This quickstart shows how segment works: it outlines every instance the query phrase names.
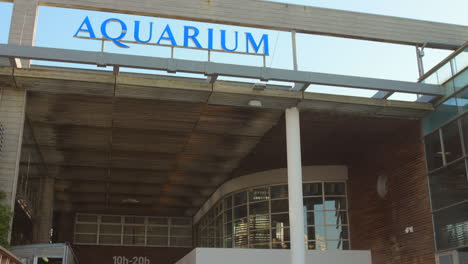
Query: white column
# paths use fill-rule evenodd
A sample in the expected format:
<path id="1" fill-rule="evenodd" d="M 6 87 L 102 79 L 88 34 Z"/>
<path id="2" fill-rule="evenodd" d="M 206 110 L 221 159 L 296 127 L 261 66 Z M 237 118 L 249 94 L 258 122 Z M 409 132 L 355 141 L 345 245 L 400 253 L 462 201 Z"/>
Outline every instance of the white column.
<path id="1" fill-rule="evenodd" d="M 305 264 L 305 237 L 303 201 L 302 180 L 301 146 L 300 139 L 300 130 L 299 111 L 295 106 L 286 110 L 285 116 L 286 124 L 287 150 L 288 180 L 289 215 L 290 225 L 291 253 L 291 264 Z"/>

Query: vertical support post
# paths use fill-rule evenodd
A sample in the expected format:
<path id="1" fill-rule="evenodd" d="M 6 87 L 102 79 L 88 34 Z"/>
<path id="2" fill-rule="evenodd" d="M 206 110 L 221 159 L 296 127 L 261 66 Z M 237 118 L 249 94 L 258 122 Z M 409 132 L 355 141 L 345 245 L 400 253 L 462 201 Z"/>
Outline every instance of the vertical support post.
<path id="1" fill-rule="evenodd" d="M 291 36 L 292 40 L 292 44 L 293 60 L 293 66 L 295 71 L 299 70 L 298 69 L 297 54 L 296 36 L 296 31 L 292 31 Z"/>
<path id="2" fill-rule="evenodd" d="M 301 144 L 300 141 L 300 130 L 299 111 L 297 107 L 287 108 L 285 113 L 287 145 L 288 187 L 289 209 L 291 248 L 291 264 L 305 264 L 305 238 L 303 201 L 302 180 Z"/>
<path id="3" fill-rule="evenodd" d="M 418 47 L 416 45 L 416 49 L 417 61 L 419 77 L 422 77 L 424 74 L 424 70 L 422 58 L 424 56 L 423 53 L 424 51 Z"/>

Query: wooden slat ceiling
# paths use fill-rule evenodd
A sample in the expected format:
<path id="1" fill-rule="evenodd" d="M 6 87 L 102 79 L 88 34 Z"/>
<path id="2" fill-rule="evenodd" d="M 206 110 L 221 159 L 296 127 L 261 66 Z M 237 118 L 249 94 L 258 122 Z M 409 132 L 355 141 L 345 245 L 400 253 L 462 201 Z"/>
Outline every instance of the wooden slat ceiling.
<path id="1" fill-rule="evenodd" d="M 49 171 L 56 175 L 56 205 L 83 211 L 150 214 L 192 215 L 215 189 L 226 180 L 239 163 L 257 144 L 266 132 L 277 123 L 282 115 L 282 111 L 201 104 L 137 99 L 127 99 L 92 96 L 55 94 L 30 92 L 28 96 L 27 115 L 38 146 Z M 127 199 L 135 199 L 138 203 L 128 204 Z M 32 142 L 27 142 L 24 147 L 34 147 Z"/>
<path id="2" fill-rule="evenodd" d="M 259 171 L 286 167 L 285 125 L 282 110 L 274 110 L 152 100 L 115 98 L 79 95 L 50 94 L 41 92 L 30 92 L 28 98 L 27 115 L 36 140 L 48 169 L 56 178 L 55 194 L 57 209 L 65 208 L 83 212 L 154 215 L 193 215 L 208 197 L 224 182 L 229 178 Z M 368 147 L 383 142 L 419 120 L 367 117 L 362 115 L 342 114 L 322 112 L 301 111 L 301 132 L 303 165 L 350 164 L 350 159 L 358 157 Z M 34 142 L 26 140 L 24 147 L 34 148 Z M 39 167 L 39 159 L 34 159 L 31 168 Z M 127 199 L 134 199 L 139 203 L 128 203 Z"/>

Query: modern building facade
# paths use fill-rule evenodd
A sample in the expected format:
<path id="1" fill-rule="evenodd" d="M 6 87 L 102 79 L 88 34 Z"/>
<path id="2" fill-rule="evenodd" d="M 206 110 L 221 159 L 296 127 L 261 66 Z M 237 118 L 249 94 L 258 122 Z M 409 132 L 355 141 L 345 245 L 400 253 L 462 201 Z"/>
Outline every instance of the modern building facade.
<path id="1" fill-rule="evenodd" d="M 251 0 L 236 1 L 220 0 L 191 2 L 186 0 L 125 2 L 113 0 L 87 1 L 51 0 L 44 1 L 14 0 L 8 44 L 0 44 L 0 126 L 1 132 L 0 167 L 0 186 L 13 213 L 10 238 L 13 253 L 27 263 L 82 263 L 145 264 L 242 262 L 275 263 L 421 263 L 460 264 L 468 261 L 468 216 L 467 211 L 468 165 L 468 69 L 468 27 L 407 19 Z M 39 6 L 85 10 L 177 19 L 291 32 L 293 70 L 266 67 L 267 39 L 245 32 L 246 49 L 237 53 L 252 53 L 265 59 L 262 67 L 211 62 L 213 35 L 197 46 L 197 27 L 185 27 L 184 47 L 208 53 L 207 61 L 108 52 L 51 48 L 35 46 Z M 316 34 L 415 46 L 420 73 L 419 81 L 409 82 L 302 71 L 298 71 L 295 47 L 295 33 Z M 376 94 L 370 98 L 315 93 L 306 89 L 313 84 L 373 90 Z M 453 50 L 452 54 L 425 73 L 420 59 L 425 48 Z M 104 42 L 125 45 L 142 43 L 137 33 L 131 42 L 108 36 L 100 27 Z M 74 36 L 96 38 L 85 18 Z M 161 35 L 173 53 L 178 41 L 166 27 Z M 395 92 L 418 95 L 412 102 L 388 100 Z M 38 65 L 38 61 L 68 63 L 54 66 Z M 105 23 L 119 23 L 124 33 L 123 21 L 113 18 Z M 81 68 L 77 64 L 98 66 L 101 70 Z M 161 73 L 190 73 L 202 78 Z M 221 52 L 230 52 L 221 38 Z"/>

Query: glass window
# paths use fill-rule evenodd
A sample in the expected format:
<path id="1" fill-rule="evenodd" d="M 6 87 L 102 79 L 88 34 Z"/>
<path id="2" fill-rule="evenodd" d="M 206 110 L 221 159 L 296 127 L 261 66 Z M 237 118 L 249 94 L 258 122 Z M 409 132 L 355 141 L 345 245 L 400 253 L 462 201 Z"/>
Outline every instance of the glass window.
<path id="1" fill-rule="evenodd" d="M 121 217 L 119 216 L 101 216 L 101 222 L 104 223 L 121 223 Z"/>
<path id="2" fill-rule="evenodd" d="M 145 237 L 143 236 L 124 236 L 123 239 L 123 243 L 126 245 L 145 245 Z"/>
<path id="3" fill-rule="evenodd" d="M 344 197 L 325 197 L 325 210 L 346 210 L 346 198 Z"/>
<path id="4" fill-rule="evenodd" d="M 287 213 L 283 213 L 285 214 L 272 214 L 271 217 L 271 225 L 273 228 L 284 227 L 288 227 L 289 225 L 289 214 Z"/>
<path id="5" fill-rule="evenodd" d="M 249 201 L 252 202 L 260 201 L 264 201 L 269 199 L 269 188 L 267 187 L 263 187 L 265 188 L 258 188 L 254 189 L 249 192 Z"/>
<path id="6" fill-rule="evenodd" d="M 191 228 L 189 227 L 172 227 L 171 230 L 170 235 L 171 233 L 171 237 L 174 236 L 191 236 Z"/>
<path id="7" fill-rule="evenodd" d="M 122 229 L 121 225 L 114 225 L 102 224 L 100 227 L 100 233 L 103 234 L 121 234 L 122 230 L 120 229 Z"/>
<path id="8" fill-rule="evenodd" d="M 125 217 L 125 223 L 132 224 L 144 224 L 145 220 L 144 217 Z"/>
<path id="9" fill-rule="evenodd" d="M 124 234 L 127 235 L 145 235 L 145 226 L 124 226 Z"/>
<path id="10" fill-rule="evenodd" d="M 445 156 L 446 162 L 448 163 L 457 159 L 461 157 L 462 155 L 462 145 L 460 135 L 460 130 L 458 125 L 458 121 L 455 121 L 442 128 L 442 132 Z"/>
<path id="11" fill-rule="evenodd" d="M 305 183 L 307 184 L 303 184 L 303 196 L 321 196 L 322 194 L 322 183 Z"/>
<path id="12" fill-rule="evenodd" d="M 147 245 L 160 246 L 167 246 L 168 244 L 168 237 L 149 236 L 148 236 L 147 239 Z"/>
<path id="13" fill-rule="evenodd" d="M 228 197 L 224 199 L 224 206 L 225 210 L 231 208 L 232 208 L 232 196 L 228 196 Z"/>
<path id="14" fill-rule="evenodd" d="M 152 226 L 148 226 L 147 229 L 147 235 L 165 236 L 169 235 L 168 234 L 168 227 Z"/>
<path id="15" fill-rule="evenodd" d="M 184 226 L 191 225 L 191 221 L 190 218 L 172 218 L 171 221 L 171 225 L 179 225 Z"/>
<path id="16" fill-rule="evenodd" d="M 435 212 L 434 215 L 434 221 L 436 236 L 437 247 L 439 251 L 440 250 L 468 246 L 468 203 L 464 203 L 453 207 Z"/>
<path id="17" fill-rule="evenodd" d="M 345 184 L 341 182 L 339 183 L 325 183 L 325 195 L 345 195 Z"/>
<path id="18" fill-rule="evenodd" d="M 425 138 L 426 158 L 429 171 L 431 171 L 435 169 L 443 166 L 443 161 L 439 130 L 438 132 L 438 130 L 428 135 Z"/>
<path id="19" fill-rule="evenodd" d="M 121 243 L 121 236 L 119 235 L 100 235 L 99 238 L 99 244 L 120 245 Z"/>
<path id="20" fill-rule="evenodd" d="M 235 207 L 234 210 L 234 219 L 242 218 L 247 217 L 247 209 L 246 205 L 242 205 L 242 206 Z"/>
<path id="21" fill-rule="evenodd" d="M 148 219 L 148 224 L 153 225 L 168 225 L 168 218 L 161 218 L 151 217 L 149 218 Z"/>
<path id="22" fill-rule="evenodd" d="M 245 204 L 247 201 L 247 193 L 245 192 L 239 192 L 241 193 L 234 194 L 234 206 L 241 205 L 241 204 Z"/>
<path id="23" fill-rule="evenodd" d="M 271 211 L 272 213 L 281 212 L 288 212 L 289 208 L 288 200 L 284 199 L 280 200 L 272 200 L 271 203 Z"/>
<path id="24" fill-rule="evenodd" d="M 79 234 L 75 234 L 75 242 L 78 243 L 92 244 L 96 244 L 97 240 L 97 235 Z"/>
<path id="25" fill-rule="evenodd" d="M 289 228 L 273 228 L 272 231 L 272 243 L 290 241 L 290 235 Z"/>
<path id="26" fill-rule="evenodd" d="M 250 203 L 249 208 L 250 211 L 249 212 L 250 215 L 257 214 L 265 214 L 269 213 L 269 202 L 267 201 L 263 202 Z"/>
<path id="27" fill-rule="evenodd" d="M 288 198 L 288 186 L 286 185 L 279 185 L 275 186 L 271 186 L 271 197 L 272 199 L 283 198 Z"/>
<path id="28" fill-rule="evenodd" d="M 323 225 L 324 223 L 324 213 L 326 212 L 320 211 L 316 211 L 312 212 L 307 212 L 307 225 Z"/>
<path id="29" fill-rule="evenodd" d="M 254 229 L 265 229 L 270 227 L 270 216 L 268 215 L 250 215 L 249 218 L 249 226 L 251 230 Z"/>
<path id="30" fill-rule="evenodd" d="M 432 204 L 433 210 L 448 206 L 452 204 L 466 200 L 468 200 L 468 178 L 465 164 L 465 160 L 462 160 L 453 164 L 452 164 L 447 167 L 435 172 L 430 174 L 429 176 L 431 191 Z"/>
<path id="31" fill-rule="evenodd" d="M 461 123 L 462 130 L 462 134 L 465 146 L 465 155 L 468 155 L 468 114 L 467 114 L 463 116 L 460 121 Z M 468 92 L 468 89 L 467 90 Z"/>
<path id="32" fill-rule="evenodd" d="M 446 122 L 455 117 L 458 113 L 458 107 L 456 98 L 450 98 L 438 106 L 437 106 L 435 110 L 426 117 L 425 117 L 423 122 L 424 124 L 424 128 L 425 134 L 439 127 Z"/>
<path id="33" fill-rule="evenodd" d="M 289 248 L 290 234 L 289 235 L 288 192 L 287 185 L 273 185 L 275 186 L 253 188 L 245 192 L 239 192 L 224 198 L 221 203 L 215 204 L 198 222 L 198 236 L 197 240 L 198 246 L 206 247 L 265 248 Z M 304 208 L 307 218 L 307 226 L 305 235 L 309 236 L 309 249 L 327 249 L 327 246 L 339 249 L 348 249 L 348 226 L 346 198 L 346 184 L 342 182 L 316 182 L 303 184 L 304 202 Z M 223 213 L 219 205 L 225 205 Z"/>
<path id="34" fill-rule="evenodd" d="M 270 229 L 259 229 L 261 230 L 255 229 L 257 230 L 251 230 L 249 234 L 249 242 L 252 244 L 262 244 L 269 243 L 270 241 Z"/>
<path id="35" fill-rule="evenodd" d="M 316 210 L 322 210 L 324 209 L 323 204 L 323 197 L 321 196 L 319 197 L 304 198 L 304 206 L 307 211 Z"/>

